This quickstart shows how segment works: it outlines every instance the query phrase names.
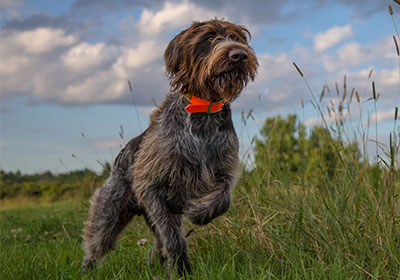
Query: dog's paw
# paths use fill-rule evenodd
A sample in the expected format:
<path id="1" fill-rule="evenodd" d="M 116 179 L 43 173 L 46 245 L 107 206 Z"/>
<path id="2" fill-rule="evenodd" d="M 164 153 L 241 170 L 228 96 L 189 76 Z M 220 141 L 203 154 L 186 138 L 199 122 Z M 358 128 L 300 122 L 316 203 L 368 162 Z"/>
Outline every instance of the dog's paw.
<path id="1" fill-rule="evenodd" d="M 85 259 L 82 264 L 81 270 L 82 274 L 86 274 L 94 268 L 95 262 L 96 261 L 91 260 L 87 260 Z"/>

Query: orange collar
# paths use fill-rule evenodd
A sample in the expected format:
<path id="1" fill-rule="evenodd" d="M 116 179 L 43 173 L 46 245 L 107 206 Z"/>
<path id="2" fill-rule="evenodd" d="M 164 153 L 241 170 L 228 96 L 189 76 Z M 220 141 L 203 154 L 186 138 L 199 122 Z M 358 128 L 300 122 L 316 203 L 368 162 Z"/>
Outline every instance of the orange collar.
<path id="1" fill-rule="evenodd" d="M 221 111 L 225 103 L 224 101 L 212 102 L 208 100 L 204 100 L 190 94 L 184 94 L 184 96 L 190 103 L 189 105 L 185 107 L 185 110 L 190 113 L 208 113 L 206 114 L 215 113 Z"/>

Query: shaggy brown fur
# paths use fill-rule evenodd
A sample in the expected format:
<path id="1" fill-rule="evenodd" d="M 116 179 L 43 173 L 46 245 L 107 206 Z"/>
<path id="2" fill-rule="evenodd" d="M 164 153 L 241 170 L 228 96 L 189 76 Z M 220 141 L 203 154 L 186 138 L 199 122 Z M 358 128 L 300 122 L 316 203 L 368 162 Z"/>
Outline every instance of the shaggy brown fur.
<path id="1" fill-rule="evenodd" d="M 248 44 L 249 31 L 244 27 L 217 19 L 205 22 L 195 22 L 192 26 L 178 34 L 169 44 L 164 55 L 167 72 L 171 81 L 171 91 L 161 105 L 151 114 L 149 127 L 143 134 L 131 140 L 116 158 L 111 174 L 102 188 L 96 191 L 92 197 L 89 218 L 84 227 L 85 255 L 83 262 L 83 270 L 89 269 L 107 253 L 114 248 L 118 235 L 135 215 L 144 215 L 145 219 L 155 236 L 155 243 L 153 251 L 150 255 L 150 265 L 157 257 L 162 264 L 167 259 L 170 272 L 175 265 L 180 275 L 190 272 L 191 268 L 188 255 L 188 249 L 181 228 L 183 214 L 194 224 L 204 225 L 226 212 L 229 208 L 231 197 L 231 190 L 235 182 L 235 172 L 238 162 L 238 142 L 231 118 L 230 104 L 240 93 L 249 80 L 255 77 L 258 64 L 255 54 Z M 189 103 L 183 95 L 188 93 L 203 99 L 215 101 L 224 100 L 225 104 L 220 112 L 213 113 L 189 113 L 184 109 Z"/>

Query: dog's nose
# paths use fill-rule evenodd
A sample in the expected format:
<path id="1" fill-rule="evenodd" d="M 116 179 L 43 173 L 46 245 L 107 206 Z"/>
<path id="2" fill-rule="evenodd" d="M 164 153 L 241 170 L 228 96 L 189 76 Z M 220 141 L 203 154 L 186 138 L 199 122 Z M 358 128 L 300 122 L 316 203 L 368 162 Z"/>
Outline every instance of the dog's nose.
<path id="1" fill-rule="evenodd" d="M 233 62 L 246 61 L 247 61 L 248 57 L 248 53 L 243 49 L 239 48 L 235 48 L 229 51 L 229 57 Z"/>

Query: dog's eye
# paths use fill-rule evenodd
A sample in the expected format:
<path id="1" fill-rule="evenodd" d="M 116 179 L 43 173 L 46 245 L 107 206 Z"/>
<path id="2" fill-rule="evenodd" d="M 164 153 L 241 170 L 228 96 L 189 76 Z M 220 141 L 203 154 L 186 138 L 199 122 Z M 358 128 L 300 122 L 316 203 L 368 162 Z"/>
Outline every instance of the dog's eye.
<path id="1" fill-rule="evenodd" d="M 208 39 L 210 42 L 214 41 L 215 37 L 214 36 L 210 36 L 209 38 L 208 36 Z"/>
<path id="2" fill-rule="evenodd" d="M 227 39 L 231 41 L 238 42 L 240 41 L 235 35 L 231 34 L 230 33 L 227 37 Z"/>

